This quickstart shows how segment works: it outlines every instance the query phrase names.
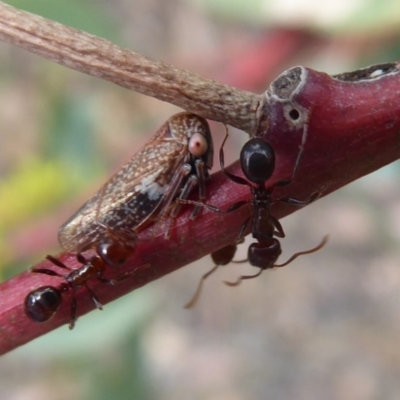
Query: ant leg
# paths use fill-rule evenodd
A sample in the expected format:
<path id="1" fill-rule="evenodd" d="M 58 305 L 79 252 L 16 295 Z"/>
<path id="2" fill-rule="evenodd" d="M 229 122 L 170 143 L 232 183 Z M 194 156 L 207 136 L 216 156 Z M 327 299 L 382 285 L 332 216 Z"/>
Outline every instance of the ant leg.
<path id="1" fill-rule="evenodd" d="M 223 149 L 226 142 L 229 136 L 229 132 L 227 127 L 224 123 L 225 131 L 225 136 L 221 145 L 219 152 L 220 168 L 225 171 L 224 162 L 224 153 Z"/>
<path id="2" fill-rule="evenodd" d="M 248 279 L 252 279 L 257 277 L 260 276 L 263 270 L 264 269 L 260 268 L 259 272 L 253 275 L 243 275 L 239 277 L 237 281 L 233 282 L 224 281 L 224 282 L 227 286 L 232 287 L 238 286 L 241 282 L 243 280 Z"/>
<path id="3" fill-rule="evenodd" d="M 300 162 L 304 149 L 308 134 L 309 119 L 310 119 L 312 108 L 311 108 L 308 113 L 307 118 L 304 124 L 303 129 L 303 133 L 301 142 L 300 146 L 295 165 L 290 178 L 289 179 L 289 183 L 294 180 L 294 178 L 297 172 Z M 280 186 L 287 184 L 288 183 L 283 183 L 286 181 L 281 181 L 282 183 Z"/>
<path id="4" fill-rule="evenodd" d="M 285 234 L 282 226 L 278 219 L 277 219 L 271 215 L 269 218 L 270 221 L 275 228 L 273 235 L 280 238 L 284 238 L 285 236 Z"/>
<path id="5" fill-rule="evenodd" d="M 71 317 L 69 325 L 69 329 L 71 330 L 74 328 L 76 320 L 77 320 L 77 306 L 76 293 L 76 289 L 77 288 L 73 287 L 73 296 L 71 302 Z M 85 282 L 84 287 L 85 287 L 97 309 L 102 310 L 102 305 L 99 301 L 97 297 Z"/>
<path id="6" fill-rule="evenodd" d="M 124 280 L 124 278 L 122 279 L 109 279 L 98 277 L 97 279 L 102 283 L 114 286 L 114 285 L 119 284 L 117 283 L 121 281 Z"/>
<path id="7" fill-rule="evenodd" d="M 69 270 L 71 270 L 71 268 L 70 268 L 63 263 L 61 261 L 54 257 L 50 255 L 48 255 L 47 254 L 46 259 L 58 267 Z M 79 259 L 78 260 L 79 262 Z"/>
<path id="8" fill-rule="evenodd" d="M 273 267 L 283 267 L 287 265 L 297 258 L 298 257 L 302 255 L 309 254 L 313 253 L 319 250 L 326 245 L 329 236 L 327 235 L 326 235 L 318 246 L 306 251 L 296 253 L 285 262 L 286 263 L 273 265 Z M 263 269 L 261 267 L 259 272 L 253 275 L 244 275 L 240 276 L 236 282 L 230 282 L 224 281 L 224 283 L 228 286 L 232 287 L 237 286 L 241 283 L 242 280 L 248 279 L 252 279 L 257 277 L 262 273 Z"/>
<path id="9" fill-rule="evenodd" d="M 189 309 L 193 307 L 196 303 L 200 295 L 205 279 L 207 278 L 213 273 L 217 270 L 220 265 L 218 264 L 202 276 L 200 280 L 197 288 L 194 294 L 189 302 L 184 305 L 184 309 Z"/>
<path id="10" fill-rule="evenodd" d="M 127 279 L 133 276 L 136 272 L 136 270 L 132 271 L 128 271 L 122 274 L 121 276 L 114 278 L 109 279 L 101 277 L 97 277 L 98 280 L 103 283 L 106 284 L 114 286 Z M 144 264 L 139 267 L 141 267 L 145 268 L 146 267 L 150 267 L 150 264 Z"/>
<path id="11" fill-rule="evenodd" d="M 73 298 L 71 304 L 71 319 L 69 323 L 69 329 L 72 330 L 74 329 L 75 323 L 77 319 L 76 314 L 77 307 L 76 303 L 76 299 L 74 298 Z"/>
<path id="12" fill-rule="evenodd" d="M 252 220 L 253 216 L 250 216 L 244 221 L 240 229 L 239 234 L 237 237 L 236 242 L 236 244 L 240 244 L 244 242 L 245 236 L 245 234 L 244 234 L 248 226 L 250 221 Z"/>
<path id="13" fill-rule="evenodd" d="M 102 305 L 95 294 L 90 287 L 86 284 L 84 284 L 84 285 L 90 296 L 97 309 L 102 310 Z"/>
<path id="14" fill-rule="evenodd" d="M 298 257 L 302 255 L 309 254 L 313 253 L 319 250 L 326 245 L 327 241 L 328 241 L 329 235 L 327 235 L 323 237 L 323 239 L 319 245 L 309 250 L 296 253 L 288 259 L 285 263 L 273 265 L 273 267 L 283 267 L 287 265 L 297 258 Z"/>
<path id="15" fill-rule="evenodd" d="M 77 305 L 76 294 L 76 290 L 73 286 L 73 296 L 71 302 L 71 318 L 69 324 L 69 328 L 71 331 L 74 327 L 77 319 Z M 97 309 L 102 310 L 102 305 L 99 301 L 97 297 L 87 284 L 84 284 L 84 285 L 90 296 Z"/>
<path id="16" fill-rule="evenodd" d="M 240 264 L 249 262 L 248 261 L 247 257 L 246 259 L 238 260 L 232 260 L 231 262 L 235 264 Z"/>
<path id="17" fill-rule="evenodd" d="M 71 301 L 71 317 L 69 325 L 69 329 L 71 330 L 74 328 L 76 320 L 77 320 L 77 305 L 76 294 L 76 290 L 77 289 L 73 288 L 73 297 Z M 102 305 L 97 298 L 93 291 L 89 288 L 87 284 L 84 284 L 85 287 L 89 294 L 97 309 L 102 310 Z"/>
<path id="18" fill-rule="evenodd" d="M 295 164 L 291 175 L 289 178 L 282 180 L 278 182 L 273 185 L 274 187 L 277 186 L 279 187 L 284 186 L 289 184 L 293 181 L 298 169 L 307 138 L 308 134 L 308 130 L 309 122 L 313 106 L 309 111 L 303 128 L 303 133 L 301 142 Z"/>
<path id="19" fill-rule="evenodd" d="M 60 277 L 64 277 L 64 276 L 60 274 L 55 271 L 48 269 L 37 268 L 35 269 L 31 269 L 30 272 L 35 273 L 40 273 L 52 276 Z"/>
<path id="20" fill-rule="evenodd" d="M 321 193 L 319 192 L 314 192 L 310 197 L 309 199 L 305 200 L 304 201 L 289 197 L 285 197 L 279 198 L 274 201 L 275 202 L 279 201 L 280 202 L 284 202 L 292 205 L 299 206 L 305 206 L 310 204 L 316 200 L 321 196 Z"/>
<path id="21" fill-rule="evenodd" d="M 191 299 L 184 307 L 184 308 L 188 309 L 193 307 L 196 303 L 200 295 L 205 279 L 206 279 L 217 270 L 218 267 L 226 265 L 230 263 L 234 257 L 237 249 L 237 243 L 231 243 L 215 251 L 210 255 L 215 265 L 214 267 L 202 276 L 200 280 L 197 288 L 194 294 Z"/>
<path id="22" fill-rule="evenodd" d="M 79 252 L 80 253 L 77 253 L 76 257 L 79 263 L 84 264 L 85 264 L 89 261 L 83 256 L 83 254 Z"/>
<path id="23" fill-rule="evenodd" d="M 212 212 L 226 214 L 234 211 L 249 203 L 248 201 L 240 201 L 231 205 L 228 209 L 224 210 L 217 207 L 213 205 L 207 203 L 203 203 L 198 201 L 193 200 L 181 199 L 177 199 L 176 201 L 181 204 L 188 204 L 197 206 L 202 207 Z"/>
<path id="24" fill-rule="evenodd" d="M 71 318 L 69 324 L 69 329 L 71 330 L 74 328 L 76 320 L 77 320 L 77 308 L 76 293 L 76 289 L 77 288 L 73 287 L 73 296 L 71 302 Z"/>
<path id="25" fill-rule="evenodd" d="M 220 148 L 219 155 L 220 163 L 220 167 L 224 174 L 231 180 L 236 183 L 240 184 L 245 185 L 251 188 L 252 186 L 247 180 L 239 176 L 233 174 L 226 170 L 224 164 L 224 153 L 223 148 L 229 136 L 228 128 L 224 124 L 226 133 L 223 141 Z"/>
<path id="26" fill-rule="evenodd" d="M 250 221 L 252 220 L 253 216 L 250 216 L 245 220 L 240 229 L 239 234 L 236 240 L 236 245 L 243 243 L 245 239 L 245 237 L 244 233 L 246 230 Z M 234 261 L 232 259 L 231 262 L 237 264 L 249 262 L 248 261 L 247 257 L 246 259 Z"/>

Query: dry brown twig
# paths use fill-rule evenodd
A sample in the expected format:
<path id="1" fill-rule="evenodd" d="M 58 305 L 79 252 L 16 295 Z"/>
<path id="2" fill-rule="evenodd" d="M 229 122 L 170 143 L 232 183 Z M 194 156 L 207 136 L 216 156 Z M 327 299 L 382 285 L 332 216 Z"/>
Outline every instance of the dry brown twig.
<path id="1" fill-rule="evenodd" d="M 30 13 L 18 10 L 10 6 L 0 2 L 0 39 L 23 48 L 31 52 L 72 69 L 112 82 L 118 85 L 178 106 L 186 110 L 200 115 L 205 118 L 226 123 L 250 133 L 254 132 L 256 123 L 255 112 L 261 99 L 261 96 L 225 85 L 190 72 L 159 61 L 152 61 L 130 50 L 121 48 L 106 40 L 46 19 Z"/>
<path id="2" fill-rule="evenodd" d="M 22 12 L 0 2 L 0 39 L 16 45 L 66 66 L 174 104 L 205 117 L 237 127 L 251 134 L 265 138 L 272 144 L 278 156 L 276 170 L 271 182 L 283 179 L 290 175 L 304 129 L 308 132 L 306 146 L 300 168 L 293 184 L 278 191 L 277 196 L 282 195 L 305 199 L 317 191 L 324 195 L 399 158 L 400 152 L 400 64 L 390 63 L 333 77 L 307 68 L 296 67 L 282 73 L 262 96 L 239 90 L 159 62 L 153 62 L 128 50 L 121 49 L 107 41 L 28 13 Z M 134 277 L 113 288 L 95 281 L 91 286 L 104 304 L 122 295 L 234 241 L 240 225 L 251 210 L 245 207 L 233 213 L 223 215 L 206 212 L 194 221 L 189 220 L 190 210 L 180 216 L 172 232 L 172 240 L 166 240 L 162 232 L 154 238 L 151 232 L 143 232 L 140 243 L 122 271 L 135 269 Z M 39 325 L 27 320 L 23 310 L 23 299 L 29 291 L 45 284 L 54 284 L 54 278 L 38 274 L 25 273 L 0 285 L 0 354 L 8 351 L 69 321 L 71 293 L 65 293 L 63 305 L 55 317 L 46 324 Z M 220 173 L 213 176 L 208 186 L 208 202 L 224 209 L 236 201 L 251 199 L 248 188 L 235 184 Z M 94 308 L 84 290 L 78 292 L 79 316 Z M 294 208 L 277 203 L 273 214 L 280 218 L 293 212 Z M 60 260 L 75 269 L 79 264 L 73 255 L 63 254 Z M 43 268 L 53 268 L 46 260 L 38 265 Z M 232 172 L 240 173 L 240 165 L 232 166 Z M 139 267 L 147 263 L 152 267 Z"/>

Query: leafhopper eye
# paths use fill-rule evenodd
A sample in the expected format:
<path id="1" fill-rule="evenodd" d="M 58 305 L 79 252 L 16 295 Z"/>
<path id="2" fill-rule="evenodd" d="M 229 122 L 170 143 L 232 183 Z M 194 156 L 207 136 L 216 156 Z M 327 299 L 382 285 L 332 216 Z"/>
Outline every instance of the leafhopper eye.
<path id="1" fill-rule="evenodd" d="M 208 146 L 206 138 L 200 133 L 196 133 L 189 139 L 189 143 L 188 148 L 190 153 L 195 157 L 200 157 L 204 155 L 208 150 Z"/>

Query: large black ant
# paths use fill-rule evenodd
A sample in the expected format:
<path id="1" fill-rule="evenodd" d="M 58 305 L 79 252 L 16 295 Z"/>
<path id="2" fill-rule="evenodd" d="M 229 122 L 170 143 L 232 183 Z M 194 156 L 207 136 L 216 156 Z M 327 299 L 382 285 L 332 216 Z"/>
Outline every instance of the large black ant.
<path id="1" fill-rule="evenodd" d="M 202 277 L 198 288 L 192 299 L 185 307 L 192 307 L 198 298 L 203 281 L 216 270 L 219 265 L 225 265 L 232 261 L 234 255 L 233 246 L 243 241 L 248 225 L 251 224 L 251 234 L 258 241 L 251 244 L 248 249 L 247 261 L 252 265 L 260 269 L 256 274 L 240 276 L 236 282 L 224 282 L 229 286 L 237 286 L 242 280 L 256 278 L 266 269 L 286 266 L 301 255 L 313 253 L 322 248 L 327 242 L 329 236 L 325 236 L 319 245 L 309 250 L 296 253 L 285 262 L 281 264 L 275 264 L 282 252 L 281 245 L 277 238 L 284 238 L 285 234 L 282 225 L 271 213 L 272 204 L 279 201 L 298 206 L 308 205 L 319 197 L 321 193 L 315 192 L 308 200 L 304 201 L 289 197 L 283 197 L 273 200 L 272 195 L 276 187 L 286 186 L 292 182 L 296 174 L 307 136 L 307 126 L 305 126 L 299 152 L 291 176 L 287 179 L 279 181 L 268 187 L 264 186 L 275 171 L 275 153 L 271 144 L 260 138 L 251 138 L 243 147 L 240 154 L 240 162 L 243 173 L 247 179 L 233 174 L 225 169 L 223 148 L 228 136 L 228 130 L 219 151 L 221 169 L 227 177 L 235 183 L 248 186 L 251 191 L 252 197 L 251 201 L 241 201 L 233 204 L 226 211 L 212 205 L 188 200 L 182 202 L 188 204 L 200 205 L 214 212 L 221 213 L 230 213 L 247 204 L 251 204 L 253 211 L 252 215 L 245 220 L 240 229 L 236 242 L 212 253 L 212 257 L 224 255 L 223 262 L 218 263 L 207 273 Z"/>

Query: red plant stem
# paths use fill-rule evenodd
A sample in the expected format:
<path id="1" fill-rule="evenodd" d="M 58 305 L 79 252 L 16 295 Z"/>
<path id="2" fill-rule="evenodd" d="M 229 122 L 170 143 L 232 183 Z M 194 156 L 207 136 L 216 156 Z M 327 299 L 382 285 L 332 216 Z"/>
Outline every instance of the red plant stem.
<path id="1" fill-rule="evenodd" d="M 399 158 L 400 154 L 400 78 L 397 64 L 386 64 L 391 72 L 382 74 L 379 78 L 372 79 L 368 72 L 340 76 L 338 80 L 324 73 L 300 67 L 286 71 L 271 84 L 262 107 L 258 111 L 258 135 L 266 138 L 275 147 L 277 158 L 276 172 L 270 182 L 290 177 L 305 125 L 309 131 L 303 155 L 294 183 L 277 191 L 276 196 L 289 196 L 304 200 L 317 190 L 324 195 Z M 218 214 L 204 211 L 195 221 L 189 219 L 191 211 L 189 205 L 176 222 L 172 231 L 171 239 L 165 239 L 163 232 L 157 225 L 148 227 L 141 235 L 136 250 L 123 269 L 114 272 L 115 277 L 126 271 L 135 271 L 132 277 L 116 286 L 108 286 L 95 280 L 89 284 L 104 304 L 169 273 L 234 241 L 242 223 L 252 210 L 247 206 L 228 214 Z M 35 324 L 25 316 L 23 306 L 24 298 L 30 290 L 49 284 L 56 286 L 61 281 L 57 278 L 26 272 L 0 285 L 0 353 L 4 353 L 70 321 L 71 292 L 64 294 L 64 303 L 54 318 L 43 324 Z M 250 200 L 249 188 L 232 183 L 220 172 L 213 176 L 208 185 L 208 202 L 224 209 L 237 201 Z M 83 288 L 77 292 L 78 312 L 81 315 L 93 309 L 93 303 Z M 273 208 L 274 215 L 279 218 L 294 212 L 297 208 L 277 202 Z M 71 268 L 80 267 L 73 254 L 61 254 L 60 259 Z M 35 267 L 56 268 L 45 260 Z M 230 170 L 234 173 L 241 173 L 237 163 Z"/>

